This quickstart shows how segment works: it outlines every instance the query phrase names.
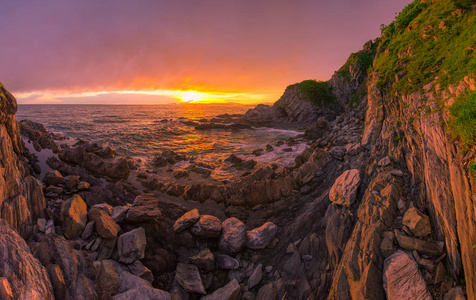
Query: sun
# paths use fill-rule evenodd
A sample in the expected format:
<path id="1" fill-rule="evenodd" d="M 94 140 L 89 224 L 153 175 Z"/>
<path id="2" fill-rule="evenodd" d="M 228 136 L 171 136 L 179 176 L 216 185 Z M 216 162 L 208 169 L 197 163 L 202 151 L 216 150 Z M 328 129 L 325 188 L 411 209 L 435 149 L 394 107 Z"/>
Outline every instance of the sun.
<path id="1" fill-rule="evenodd" d="M 193 91 L 186 91 L 181 97 L 181 99 L 182 101 L 190 103 L 199 101 L 203 100 L 202 97 L 202 93 L 200 93 Z"/>

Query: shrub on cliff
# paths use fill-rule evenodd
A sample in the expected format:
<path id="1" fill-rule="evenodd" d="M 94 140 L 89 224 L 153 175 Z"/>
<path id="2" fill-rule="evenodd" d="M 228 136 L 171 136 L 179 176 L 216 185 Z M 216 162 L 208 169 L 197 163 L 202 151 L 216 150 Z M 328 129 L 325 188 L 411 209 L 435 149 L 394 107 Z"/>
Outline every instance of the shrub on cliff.
<path id="1" fill-rule="evenodd" d="M 304 80 L 304 81 L 289 86 L 288 88 L 297 86 L 302 96 L 307 98 L 311 101 L 317 105 L 322 105 L 320 104 L 334 102 L 334 98 L 326 82 L 322 81 L 310 80 Z"/>
<path id="2" fill-rule="evenodd" d="M 465 143 L 471 144 L 475 143 L 476 139 L 476 92 L 472 92 L 468 94 L 460 97 L 459 97 L 455 103 L 450 107 L 450 113 L 453 118 L 450 123 L 450 127 L 453 134 L 460 138 Z"/>

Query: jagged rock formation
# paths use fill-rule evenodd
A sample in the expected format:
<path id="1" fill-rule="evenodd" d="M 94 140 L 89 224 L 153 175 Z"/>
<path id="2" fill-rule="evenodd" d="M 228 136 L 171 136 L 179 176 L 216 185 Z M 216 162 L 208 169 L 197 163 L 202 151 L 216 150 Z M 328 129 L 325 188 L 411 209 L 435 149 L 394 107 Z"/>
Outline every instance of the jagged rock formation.
<path id="1" fill-rule="evenodd" d="M 29 226 L 39 217 L 44 216 L 45 200 L 40 186 L 37 182 L 35 178 L 29 175 L 29 170 L 28 163 L 24 156 L 26 152 L 23 142 L 20 136 L 19 126 L 15 119 L 14 115 L 17 110 L 17 104 L 15 98 L 0 84 L 0 193 L 0 217 L 6 221 L 24 236 L 28 234 Z"/>

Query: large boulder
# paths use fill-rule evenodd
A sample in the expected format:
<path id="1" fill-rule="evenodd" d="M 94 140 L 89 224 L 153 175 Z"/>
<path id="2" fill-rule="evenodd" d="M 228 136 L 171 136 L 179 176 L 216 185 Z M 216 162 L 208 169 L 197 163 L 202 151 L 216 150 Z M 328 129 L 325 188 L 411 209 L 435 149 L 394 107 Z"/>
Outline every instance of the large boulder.
<path id="1" fill-rule="evenodd" d="M 330 201 L 336 204 L 348 206 L 352 205 L 355 200 L 357 195 L 357 191 L 361 181 L 360 174 L 359 170 L 355 169 L 345 171 L 345 172 L 337 178 L 329 193 L 329 197 Z"/>
<path id="2" fill-rule="evenodd" d="M 87 208 L 86 204 L 83 200 L 79 195 L 75 194 L 74 196 L 66 200 L 62 203 L 61 210 L 61 218 L 60 218 L 63 223 L 63 232 L 65 236 L 69 239 L 73 239 L 80 236 L 84 229 L 86 225 L 87 221 Z"/>
<path id="3" fill-rule="evenodd" d="M 437 256 L 442 254 L 442 250 L 436 244 L 419 239 L 407 236 L 396 230 L 395 232 L 395 236 L 400 247 L 404 249 L 413 251 L 414 250 L 418 251 L 419 253 Z"/>
<path id="4" fill-rule="evenodd" d="M 118 249 L 119 261 L 128 264 L 132 263 L 136 260 L 144 258 L 146 242 L 145 230 L 141 227 L 138 228 L 123 234 L 119 237 L 117 247 Z"/>
<path id="5" fill-rule="evenodd" d="M 92 207 L 88 214 L 89 220 L 95 222 L 95 228 L 98 234 L 103 238 L 108 239 L 115 238 L 121 229 L 119 225 L 103 210 L 96 207 Z"/>
<path id="6" fill-rule="evenodd" d="M 403 251 L 399 250 L 385 260 L 384 265 L 384 272 L 383 277 L 384 287 L 388 300 L 407 299 L 432 299 L 427 286 L 418 268 L 418 264 L 407 254 Z"/>
<path id="7" fill-rule="evenodd" d="M 186 291 L 190 293 L 206 294 L 206 292 L 198 269 L 195 265 L 178 263 L 177 267 L 175 277 L 176 282 Z"/>
<path id="8" fill-rule="evenodd" d="M 223 287 L 216 290 L 216 291 L 209 295 L 202 298 L 202 300 L 237 300 L 239 296 L 241 290 L 241 286 L 240 285 L 236 279 L 232 280 L 228 284 Z"/>
<path id="9" fill-rule="evenodd" d="M 267 222 L 267 223 L 246 233 L 247 239 L 246 246 L 250 249 L 263 249 L 270 244 L 272 240 L 273 240 L 277 233 L 278 228 L 275 224 L 271 222 Z"/>
<path id="10" fill-rule="evenodd" d="M 244 248 L 246 240 L 246 228 L 245 224 L 236 218 L 232 217 L 225 220 L 222 224 L 222 233 L 220 237 L 219 244 L 219 250 L 224 253 L 231 255 L 235 255 Z"/>
<path id="11" fill-rule="evenodd" d="M 46 268 L 31 254 L 30 249 L 26 243 L 4 220 L 0 219 L 0 299 L 9 299 L 11 294 L 11 299 L 54 299 L 53 289 Z"/>
<path id="12" fill-rule="evenodd" d="M 414 207 L 412 207 L 405 212 L 404 216 L 402 221 L 403 225 L 407 226 L 410 230 L 415 235 L 423 238 L 431 234 L 431 225 L 429 217 Z"/>
<path id="13" fill-rule="evenodd" d="M 159 203 L 159 199 L 153 194 L 145 194 L 137 196 L 128 211 L 125 219 L 129 222 L 141 222 L 146 221 L 153 220 L 161 216 L 162 214 L 158 207 Z"/>
<path id="14" fill-rule="evenodd" d="M 98 263 L 100 264 L 99 269 L 99 283 L 101 287 L 102 291 L 108 293 L 112 295 L 116 294 L 120 284 L 119 276 L 115 270 L 113 261 L 109 260 L 103 260 Z"/>
<path id="15" fill-rule="evenodd" d="M 120 284 L 118 290 L 118 294 L 112 297 L 115 300 L 133 300 L 137 299 L 146 300 L 171 300 L 170 294 L 161 290 L 153 288 L 150 283 L 145 280 L 126 271 L 116 266 L 116 270 L 119 274 Z"/>
<path id="16" fill-rule="evenodd" d="M 200 237 L 211 238 L 218 237 L 221 233 L 222 228 L 221 227 L 221 221 L 217 218 L 213 216 L 209 215 L 202 215 L 196 223 L 190 229 L 193 234 Z"/>
<path id="17" fill-rule="evenodd" d="M 173 228 L 174 232 L 178 232 L 186 229 L 192 226 L 198 221 L 200 217 L 198 209 L 194 209 L 186 213 L 181 217 L 177 219 L 173 226 Z"/>

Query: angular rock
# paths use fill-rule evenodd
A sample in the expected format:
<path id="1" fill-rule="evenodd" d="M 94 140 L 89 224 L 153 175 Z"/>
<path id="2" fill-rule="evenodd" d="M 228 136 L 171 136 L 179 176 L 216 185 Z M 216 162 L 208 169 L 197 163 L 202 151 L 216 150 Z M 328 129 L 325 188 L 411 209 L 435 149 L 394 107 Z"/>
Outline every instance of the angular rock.
<path id="1" fill-rule="evenodd" d="M 386 292 L 387 299 L 391 300 L 404 299 L 432 299 L 427 286 L 419 270 L 416 262 L 408 255 L 404 251 L 399 250 L 385 260 L 384 265 L 384 275 L 383 273 L 384 288 Z"/>
<path id="2" fill-rule="evenodd" d="M 88 214 L 89 220 L 94 221 L 95 223 L 95 228 L 99 235 L 105 239 L 115 238 L 121 229 L 119 225 L 103 210 L 96 207 L 92 207 Z"/>
<path id="3" fill-rule="evenodd" d="M 236 218 L 232 217 L 225 220 L 222 224 L 222 233 L 219 240 L 219 250 L 224 253 L 231 255 L 235 255 L 243 249 L 245 245 L 246 239 L 246 228 L 245 224 Z"/>
<path id="4" fill-rule="evenodd" d="M 336 204 L 348 206 L 352 205 L 355 200 L 357 195 L 357 191 L 361 181 L 360 174 L 359 170 L 355 169 L 345 171 L 345 172 L 337 178 L 329 193 L 329 197 L 330 201 Z"/>
<path id="5" fill-rule="evenodd" d="M 386 237 L 384 237 L 380 245 L 380 250 L 384 258 L 385 258 L 391 255 L 395 252 L 395 247 L 392 240 Z"/>
<path id="6" fill-rule="evenodd" d="M 149 282 L 124 270 L 119 272 L 120 285 L 118 291 L 120 294 L 115 295 L 113 298 L 115 300 L 133 300 L 137 299 L 152 300 L 171 300 L 170 294 L 161 290 L 153 288 Z"/>
<path id="7" fill-rule="evenodd" d="M 53 193 L 59 195 L 61 195 L 62 194 L 64 190 L 63 188 L 51 185 L 46 188 L 46 193 Z"/>
<path id="8" fill-rule="evenodd" d="M 123 234 L 119 237 L 117 246 L 119 258 L 119 261 L 128 264 L 132 263 L 136 260 L 144 258 L 146 242 L 145 230 L 141 227 L 138 228 Z"/>
<path id="9" fill-rule="evenodd" d="M 92 234 L 94 230 L 94 226 L 95 222 L 93 221 L 89 221 L 91 222 L 88 222 L 81 236 L 81 237 L 83 240 L 87 240 Z"/>
<path id="10" fill-rule="evenodd" d="M 48 170 L 43 179 L 43 182 L 48 186 L 52 185 L 55 186 L 66 183 L 64 178 L 59 171 L 55 170 Z"/>
<path id="11" fill-rule="evenodd" d="M 7 278 L 3 277 L 1 277 L 0 280 L 0 299 L 5 300 L 13 300 L 13 293 L 10 285 Z"/>
<path id="12" fill-rule="evenodd" d="M 146 267 L 138 260 L 135 261 L 135 262 L 127 266 L 130 272 L 135 275 L 151 283 L 153 282 L 154 278 L 154 276 L 150 270 Z"/>
<path id="13" fill-rule="evenodd" d="M 38 231 L 39 230 L 41 232 L 45 232 L 46 230 L 47 220 L 43 218 L 41 218 L 37 220 Z"/>
<path id="14" fill-rule="evenodd" d="M 275 224 L 271 222 L 267 222 L 267 223 L 246 233 L 247 239 L 246 246 L 250 249 L 263 249 L 268 246 L 277 234 L 278 228 Z"/>
<path id="15" fill-rule="evenodd" d="M 195 235 L 200 237 L 211 238 L 218 237 L 221 233 L 222 228 L 221 227 L 221 221 L 217 218 L 213 216 L 209 215 L 202 215 L 196 223 L 191 227 L 190 231 Z"/>
<path id="16" fill-rule="evenodd" d="M 402 222 L 402 224 L 408 227 L 412 233 L 419 237 L 423 238 L 431 234 L 431 225 L 429 217 L 414 207 L 410 207 L 405 213 Z"/>
<path id="17" fill-rule="evenodd" d="M 129 209 L 129 206 L 115 206 L 111 215 L 112 218 L 115 222 L 120 223 L 124 221 L 126 217 L 127 213 Z"/>
<path id="18" fill-rule="evenodd" d="M 110 293 L 112 295 L 116 294 L 120 284 L 119 276 L 116 271 L 114 267 L 113 261 L 109 260 L 102 260 L 100 263 L 99 279 L 99 283 L 103 291 Z"/>
<path id="19" fill-rule="evenodd" d="M 55 264 L 49 264 L 47 267 L 48 272 L 51 282 L 53 286 L 54 294 L 56 299 L 65 299 L 66 295 L 66 291 L 67 289 L 64 277 L 62 272 L 59 266 Z"/>
<path id="20" fill-rule="evenodd" d="M 254 270 L 248 280 L 248 288 L 251 289 L 258 284 L 261 280 L 263 275 L 262 268 L 262 264 L 259 264 Z"/>
<path id="21" fill-rule="evenodd" d="M 61 210 L 61 216 L 60 218 L 63 223 L 63 232 L 65 236 L 69 239 L 73 239 L 80 236 L 84 229 L 86 225 L 87 219 L 87 208 L 86 204 L 83 200 L 79 195 L 74 195 L 74 196 L 66 200 L 62 203 Z"/>
<path id="22" fill-rule="evenodd" d="M 129 209 L 126 216 L 126 221 L 133 222 L 141 222 L 155 219 L 161 216 L 162 214 L 158 207 L 159 199 L 153 194 L 144 194 L 136 197 L 132 205 Z"/>
<path id="23" fill-rule="evenodd" d="M 78 184 L 77 189 L 80 191 L 84 191 L 89 190 L 91 186 L 90 185 L 88 182 L 85 182 L 83 181 Z"/>
<path id="24" fill-rule="evenodd" d="M 213 254 L 210 250 L 210 249 L 206 248 L 198 253 L 198 254 L 189 258 L 190 263 L 194 264 L 195 265 L 201 270 L 205 272 L 210 272 L 214 270 L 215 268 L 215 258 Z"/>
<path id="25" fill-rule="evenodd" d="M 378 162 L 379 167 L 380 166 L 383 167 L 387 166 L 391 164 L 391 161 L 389 157 L 387 156 L 383 158 Z"/>
<path id="26" fill-rule="evenodd" d="M 186 229 L 192 226 L 198 221 L 200 217 L 198 209 L 194 209 L 186 213 L 178 219 L 176 221 L 173 226 L 173 228 L 174 232 L 178 232 Z"/>
<path id="27" fill-rule="evenodd" d="M 398 231 L 395 231 L 395 235 L 397 239 L 398 243 L 403 249 L 412 250 L 416 250 L 420 253 L 432 255 L 437 256 L 441 255 L 442 251 L 436 244 L 428 242 L 415 238 L 404 235 Z"/>
<path id="28" fill-rule="evenodd" d="M 209 295 L 202 298 L 200 299 L 205 300 L 238 300 L 239 295 L 241 290 L 241 287 L 237 280 L 233 280 L 223 287 L 216 290 L 216 291 Z"/>
<path id="29" fill-rule="evenodd" d="M 65 184 L 68 189 L 68 190 L 72 191 L 73 189 L 77 188 L 77 187 L 80 182 L 80 178 L 74 175 L 73 175 L 69 177 L 69 178 L 66 182 L 66 184 Z"/>
<path id="30" fill-rule="evenodd" d="M 238 261 L 232 257 L 228 255 L 224 254 L 217 254 L 216 257 L 216 261 L 219 268 L 229 270 L 234 270 L 238 269 L 240 265 Z"/>
<path id="31" fill-rule="evenodd" d="M 106 203 L 99 203 L 101 204 L 96 204 L 92 206 L 92 208 L 96 208 L 102 210 L 109 215 L 111 215 L 113 211 L 113 207 L 110 205 Z"/>
<path id="32" fill-rule="evenodd" d="M 335 147 L 333 147 L 329 152 L 330 155 L 336 159 L 341 160 L 343 160 L 343 158 L 346 152 L 346 148 L 345 147 L 337 146 Z"/>
<path id="33" fill-rule="evenodd" d="M 188 292 L 191 293 L 206 294 L 200 274 L 197 267 L 194 265 L 179 263 L 176 270 L 175 279 L 178 284 Z"/>
<path id="34" fill-rule="evenodd" d="M 433 284 L 437 284 L 443 282 L 445 279 L 446 271 L 444 266 L 442 262 L 439 262 L 436 268 L 435 276 Z"/>

